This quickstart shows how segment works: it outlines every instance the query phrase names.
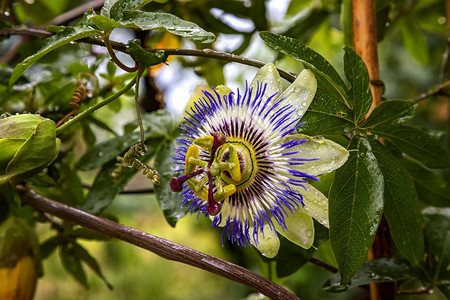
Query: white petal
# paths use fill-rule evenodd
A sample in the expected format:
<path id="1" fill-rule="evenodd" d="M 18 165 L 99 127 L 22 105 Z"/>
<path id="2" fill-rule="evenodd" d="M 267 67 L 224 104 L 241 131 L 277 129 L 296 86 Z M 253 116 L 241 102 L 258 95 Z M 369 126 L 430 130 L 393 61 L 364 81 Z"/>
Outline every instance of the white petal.
<path id="1" fill-rule="evenodd" d="M 253 87 L 253 96 L 256 91 L 257 83 L 267 84 L 265 92 L 265 98 L 269 97 L 276 93 L 280 94 L 282 90 L 281 79 L 278 72 L 276 68 L 273 64 L 267 64 L 261 68 L 255 76 L 250 86 Z M 276 98 L 278 97 L 274 97 L 274 99 Z"/>
<path id="2" fill-rule="evenodd" d="M 298 151 L 298 153 L 291 156 L 296 158 L 313 159 L 318 158 L 318 160 L 309 161 L 305 161 L 303 165 L 294 165 L 290 168 L 315 176 L 325 174 L 334 171 L 343 165 L 347 160 L 349 153 L 344 147 L 330 140 L 320 137 L 312 137 L 302 134 L 297 134 L 293 135 L 289 135 L 279 143 L 285 143 L 291 140 L 296 139 L 303 140 L 308 140 L 295 147 L 287 150 L 290 151 Z"/>
<path id="3" fill-rule="evenodd" d="M 257 248 L 261 253 L 264 256 L 271 258 L 275 257 L 278 253 L 280 245 L 280 242 L 278 237 L 275 231 L 271 230 L 268 224 L 264 224 L 264 238 L 262 233 L 258 231 L 258 244 L 257 246 L 253 240 L 254 239 L 250 239 L 251 244 Z M 253 232 L 253 228 L 249 228 L 249 232 Z"/>
<path id="4" fill-rule="evenodd" d="M 310 70 L 304 69 L 298 76 L 294 82 L 282 93 L 280 97 L 286 99 L 283 104 L 291 103 L 296 110 L 293 115 L 293 118 L 298 118 L 302 117 L 311 103 L 314 97 L 315 93 L 317 89 L 317 81 L 314 75 Z M 295 126 L 296 124 L 292 125 Z"/>
<path id="5" fill-rule="evenodd" d="M 314 226 L 312 218 L 308 215 L 299 210 L 293 214 L 295 215 L 288 215 L 290 216 L 285 218 L 285 223 L 288 230 L 284 230 L 274 221 L 275 225 L 278 232 L 292 242 L 298 245 L 303 248 L 308 249 L 312 246 L 314 239 Z"/>
<path id="6" fill-rule="evenodd" d="M 304 205 L 304 207 L 300 210 L 314 218 L 320 223 L 326 227 L 329 228 L 328 207 L 328 200 L 326 196 L 311 185 L 304 182 L 304 186 L 308 189 L 306 191 L 301 187 L 293 186 L 293 188 L 298 190 L 301 195 L 302 193 Z"/>

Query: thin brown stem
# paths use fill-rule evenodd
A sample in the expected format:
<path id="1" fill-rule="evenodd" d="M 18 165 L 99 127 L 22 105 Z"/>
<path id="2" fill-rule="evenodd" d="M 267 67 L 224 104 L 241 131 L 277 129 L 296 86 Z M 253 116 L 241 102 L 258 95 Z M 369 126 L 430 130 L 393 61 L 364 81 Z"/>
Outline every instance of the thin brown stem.
<path id="1" fill-rule="evenodd" d="M 107 49 L 107 50 L 110 55 L 113 62 L 122 69 L 127 72 L 131 73 L 136 71 L 139 69 L 139 65 L 136 61 L 134 67 L 129 67 L 124 64 L 119 60 L 114 51 L 114 49 L 113 49 L 109 39 L 109 34 L 105 34 L 103 38 L 104 44 Z"/>
<path id="2" fill-rule="evenodd" d="M 81 17 L 88 9 L 98 9 L 102 7 L 105 1 L 106 0 L 94 0 L 77 7 L 62 14 L 56 17 L 50 21 L 45 25 L 43 26 L 54 25 L 62 25 Z"/>
<path id="3" fill-rule="evenodd" d="M 407 290 L 400 290 L 397 292 L 398 294 L 409 295 L 415 295 L 432 294 L 433 292 L 434 291 L 430 288 L 419 288 L 421 289 Z"/>
<path id="4" fill-rule="evenodd" d="M 443 83 L 438 85 L 434 88 L 411 99 L 411 101 L 416 102 L 416 103 L 428 98 L 440 95 L 449 96 L 450 96 L 450 95 L 444 90 L 450 86 L 450 80 L 445 81 L 447 82 L 443 82 Z"/>
<path id="5" fill-rule="evenodd" d="M 137 246 L 150 251 L 166 259 L 176 261 L 202 269 L 245 285 L 272 299 L 300 299 L 282 287 L 263 277 L 242 267 L 223 260 L 183 246 L 138 230 L 85 212 L 68 206 L 39 195 L 36 191 L 20 184 L 16 188 L 24 204 L 28 205 L 36 209 L 53 215 L 64 220 L 107 235 Z"/>
<path id="6" fill-rule="evenodd" d="M 339 270 L 336 268 L 316 258 L 312 257 L 313 258 L 310 258 L 309 262 L 328 271 L 332 273 L 337 273 Z"/>
<path id="7" fill-rule="evenodd" d="M 203 57 L 233 62 L 260 68 L 267 63 L 260 61 L 224 52 L 207 49 L 200 50 L 200 49 L 145 49 L 150 52 L 155 52 L 159 50 L 163 50 L 167 55 Z M 17 35 L 26 35 L 45 38 L 54 34 L 44 30 L 28 28 L 5 28 L 0 30 L 0 36 Z M 78 42 L 82 42 L 96 45 L 105 46 L 105 42 L 101 39 L 89 37 L 78 40 Z M 294 74 L 285 70 L 277 68 L 280 76 L 290 82 L 292 82 L 297 78 Z M 112 49 L 125 53 L 127 53 L 125 44 L 113 41 L 109 41 Z"/>

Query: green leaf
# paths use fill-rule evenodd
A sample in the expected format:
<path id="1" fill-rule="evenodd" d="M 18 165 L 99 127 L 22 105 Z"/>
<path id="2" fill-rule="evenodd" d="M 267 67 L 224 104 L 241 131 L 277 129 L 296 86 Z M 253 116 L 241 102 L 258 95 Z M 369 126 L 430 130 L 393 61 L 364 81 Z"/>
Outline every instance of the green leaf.
<path id="1" fill-rule="evenodd" d="M 28 57 L 23 61 L 21 63 L 17 64 L 12 73 L 9 82 L 10 88 L 18 78 L 23 74 L 25 70 L 38 60 L 43 56 L 53 50 L 71 42 L 83 38 L 95 35 L 100 35 L 101 32 L 88 26 L 84 26 L 80 27 L 67 28 L 59 32 L 53 36 L 48 38 L 45 42 L 43 46 L 39 51 Z"/>
<path id="2" fill-rule="evenodd" d="M 102 166 L 107 162 L 112 160 L 129 148 L 129 146 L 136 142 L 139 138 L 139 133 L 135 132 L 123 136 L 119 136 L 108 140 L 97 145 L 91 149 L 80 158 L 76 165 L 77 169 L 81 171 L 87 171 L 95 169 Z"/>
<path id="3" fill-rule="evenodd" d="M 111 18 L 118 19 L 122 17 L 125 11 L 129 11 L 136 10 L 140 8 L 148 3 L 152 1 L 153 0 L 117 0 L 112 6 L 109 11 Z"/>
<path id="4" fill-rule="evenodd" d="M 87 264 L 97 275 L 97 276 L 101 278 L 110 290 L 114 289 L 113 288 L 112 285 L 108 282 L 106 278 L 102 272 L 100 266 L 94 257 L 90 255 L 88 251 L 80 245 L 76 243 L 72 243 L 74 252 L 78 258 Z"/>
<path id="5" fill-rule="evenodd" d="M 368 261 L 362 264 L 361 268 L 358 271 L 347 284 L 341 284 L 341 275 L 338 273 L 336 274 L 324 283 L 324 290 L 330 292 L 342 292 L 352 288 L 364 285 L 367 285 L 372 282 L 388 282 L 406 279 L 414 277 L 414 269 L 404 260 L 392 258 L 382 258 Z"/>
<path id="6" fill-rule="evenodd" d="M 289 4 L 288 8 L 286 12 L 286 16 L 288 17 L 292 17 L 296 15 L 303 10 L 314 4 L 315 1 L 313 0 L 304 0 L 302 1 L 290 1 Z"/>
<path id="7" fill-rule="evenodd" d="M 102 30 L 105 33 L 110 33 L 113 29 L 118 27 L 122 27 L 122 25 L 118 22 L 112 19 L 102 15 L 92 15 L 88 17 L 88 20 L 98 28 Z"/>
<path id="8" fill-rule="evenodd" d="M 116 2 L 121 1 L 119 0 L 105 0 L 105 1 L 100 13 L 103 16 L 110 17 L 110 11 L 112 7 Z"/>
<path id="9" fill-rule="evenodd" d="M 105 164 L 97 175 L 84 203 L 80 208 L 83 210 L 93 214 L 98 214 L 103 211 L 106 207 L 110 205 L 116 196 L 125 186 L 128 182 L 138 171 L 136 168 L 128 168 L 120 178 L 117 183 L 112 184 L 112 174 L 116 167 L 116 160 L 115 158 Z M 161 143 L 161 139 L 152 139 L 145 143 L 149 151 L 140 159 L 145 162 L 155 155 L 155 151 Z"/>
<path id="10" fill-rule="evenodd" d="M 328 20 L 331 13 L 328 9 L 319 9 L 317 8 L 312 10 L 306 18 L 300 18 L 294 23 L 290 29 L 283 33 L 283 35 L 291 37 L 296 39 L 303 43 L 308 43 L 314 35 L 318 30 L 321 25 L 327 20 Z"/>
<path id="11" fill-rule="evenodd" d="M 325 79 L 328 83 L 330 85 L 341 94 L 345 93 L 343 88 L 346 86 L 336 70 L 334 68 L 326 59 L 316 52 L 302 44 L 297 40 L 268 32 L 261 32 L 260 36 L 268 46 L 295 59 L 300 61 L 312 69 L 312 71 Z M 316 79 L 320 82 L 319 78 Z"/>
<path id="12" fill-rule="evenodd" d="M 450 280 L 450 273 L 447 268 L 450 264 L 450 208 L 440 208 L 428 207 L 423 212 L 425 227 L 425 238 L 428 252 L 430 256 L 429 259 L 430 266 L 433 273 L 431 277 L 440 280 Z"/>
<path id="13" fill-rule="evenodd" d="M 92 130 L 87 122 L 81 122 L 82 132 L 83 139 L 85 142 L 87 147 L 89 148 L 93 146 L 95 144 L 96 140 L 96 136 Z"/>
<path id="14" fill-rule="evenodd" d="M 86 118 L 86 119 L 93 124 L 100 128 L 105 130 L 106 131 L 111 133 L 116 136 L 118 136 L 116 132 L 112 129 L 104 122 L 103 121 L 98 119 L 91 115 Z"/>
<path id="15" fill-rule="evenodd" d="M 423 130 L 412 126 L 385 126 L 377 126 L 370 130 L 374 133 L 374 134 L 388 138 L 393 144 L 406 154 L 427 166 L 431 168 L 445 168 L 450 167 L 450 156 L 441 143 L 436 139 Z"/>
<path id="16" fill-rule="evenodd" d="M 149 66 L 158 65 L 156 64 L 164 63 L 167 59 L 168 55 L 166 54 L 164 50 L 158 50 L 154 53 L 150 52 L 144 50 L 138 41 L 130 41 L 127 45 L 127 53 L 136 61 L 144 65 Z"/>
<path id="17" fill-rule="evenodd" d="M 60 237 L 56 236 L 54 236 L 48 239 L 40 245 L 40 252 L 42 260 L 43 260 L 49 256 L 56 248 L 60 243 L 61 241 Z"/>
<path id="18" fill-rule="evenodd" d="M 346 284 L 352 278 L 366 258 L 367 253 L 373 242 L 381 217 L 383 206 L 383 198 L 384 182 L 383 177 L 375 157 L 371 151 L 370 145 L 365 137 L 355 136 L 351 141 L 349 147 L 350 156 L 345 164 L 336 171 L 334 181 L 330 190 L 329 197 L 330 242 L 342 276 L 342 283 Z"/>
<path id="19" fill-rule="evenodd" d="M 404 46 L 408 51 L 419 63 L 423 65 L 427 65 L 430 59 L 429 48 L 424 33 L 420 30 L 415 21 L 414 21 L 409 18 L 402 18 L 398 25 L 400 29 L 401 34 Z"/>
<path id="20" fill-rule="evenodd" d="M 411 101 L 401 100 L 386 100 L 376 107 L 375 108 L 365 122 L 360 126 L 364 128 L 370 127 L 387 126 L 394 124 L 402 123 L 408 120 L 414 116 L 416 110 L 417 104 Z"/>
<path id="21" fill-rule="evenodd" d="M 353 110 L 353 120 L 356 125 L 359 121 L 363 119 L 369 110 L 372 103 L 372 96 L 370 86 L 370 81 L 367 69 L 365 63 L 353 49 L 347 46 L 344 47 L 345 52 L 344 59 L 344 72 L 347 79 L 350 83 L 351 87 L 348 93 L 348 100 Z"/>
<path id="22" fill-rule="evenodd" d="M 419 164 L 407 159 L 403 159 L 401 162 L 411 175 L 413 179 L 420 200 L 425 202 L 434 206 L 443 207 L 447 207 L 450 202 L 450 187 L 447 181 L 442 174 L 429 169 L 425 168 Z"/>
<path id="23" fill-rule="evenodd" d="M 291 242 L 285 238 L 280 238 L 280 248 L 278 254 L 276 258 L 276 267 L 277 277 L 285 277 L 290 275 L 294 273 L 305 264 L 308 262 L 313 255 L 315 251 L 313 248 L 308 249 L 304 249 Z"/>
<path id="24" fill-rule="evenodd" d="M 384 214 L 388 223 L 391 234 L 397 248 L 402 255 L 413 265 L 419 264 L 423 257 L 424 245 L 424 240 L 422 230 L 422 218 L 419 201 L 415 187 L 411 177 L 406 169 L 377 141 L 371 141 L 372 150 L 377 160 L 385 179 L 385 184 L 384 197 L 385 201 Z"/>
<path id="25" fill-rule="evenodd" d="M 191 39 L 194 41 L 204 43 L 212 43 L 215 39 L 215 34 L 208 32 L 191 22 L 183 20 L 169 13 L 162 13 L 139 11 L 125 11 L 122 18 L 118 21 L 125 26 L 135 26 L 143 30 L 163 30 L 173 34 Z"/>
<path id="26" fill-rule="evenodd" d="M 180 175 L 174 172 L 176 170 L 180 167 L 174 163 L 172 159 L 176 154 L 175 149 L 177 145 L 177 142 L 169 140 L 165 140 L 159 148 L 156 156 L 154 166 L 158 171 L 160 175 L 160 184 L 154 187 L 157 199 L 167 221 L 170 225 L 174 227 L 177 221 L 186 214 L 186 209 L 181 208 L 182 198 L 178 193 L 172 192 L 170 185 L 170 179 Z"/>
<path id="27" fill-rule="evenodd" d="M 354 128 L 352 121 L 352 111 L 347 108 L 343 103 L 334 97 L 319 86 L 316 93 L 315 97 L 307 111 L 302 119 L 303 125 L 299 127 L 298 132 L 299 132 L 311 135 L 335 135 L 350 131 Z"/>
<path id="28" fill-rule="evenodd" d="M 70 248 L 66 246 L 60 248 L 60 259 L 63 266 L 66 271 L 78 282 L 87 289 L 89 288 L 85 272 L 82 266 L 79 258 L 76 254 L 73 248 Z"/>

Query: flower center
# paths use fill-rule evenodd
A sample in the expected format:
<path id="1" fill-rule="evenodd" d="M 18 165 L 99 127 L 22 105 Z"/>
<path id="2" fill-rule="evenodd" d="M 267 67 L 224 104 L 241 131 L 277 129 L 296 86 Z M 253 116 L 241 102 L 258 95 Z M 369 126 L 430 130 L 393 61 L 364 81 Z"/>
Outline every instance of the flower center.
<path id="1" fill-rule="evenodd" d="M 202 200 L 208 201 L 207 212 L 211 215 L 215 215 L 220 212 L 222 205 L 222 201 L 233 194 L 237 191 L 247 186 L 255 176 L 257 168 L 255 155 L 253 151 L 253 147 L 247 142 L 241 139 L 235 138 L 226 139 L 223 133 L 216 132 L 211 136 L 202 137 L 195 140 L 193 145 L 188 148 L 185 161 L 185 174 L 177 178 L 173 177 L 170 184 L 173 192 L 180 192 L 183 188 L 183 184 L 186 182 L 189 188 Z M 204 155 L 200 156 L 199 148 L 209 152 L 209 161 L 206 160 Z"/>
<path id="2" fill-rule="evenodd" d="M 246 187 L 250 183 L 255 176 L 257 168 L 256 159 L 253 148 L 249 143 L 244 140 L 237 138 L 231 138 L 226 140 L 226 145 L 230 145 L 236 149 L 237 155 L 237 160 L 233 163 L 239 164 L 241 177 L 238 181 L 233 175 L 232 177 L 229 171 L 226 171 L 221 174 L 221 179 L 226 183 L 235 185 L 237 191 Z M 230 152 L 226 150 L 219 153 L 218 161 L 225 162 L 230 161 Z"/>

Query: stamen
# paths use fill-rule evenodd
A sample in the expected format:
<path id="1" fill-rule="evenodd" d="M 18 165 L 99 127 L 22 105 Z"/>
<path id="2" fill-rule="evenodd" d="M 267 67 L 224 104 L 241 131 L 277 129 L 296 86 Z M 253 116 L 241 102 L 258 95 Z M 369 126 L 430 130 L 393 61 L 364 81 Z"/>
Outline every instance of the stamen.
<path id="1" fill-rule="evenodd" d="M 204 172 L 204 168 L 197 170 L 189 174 L 178 177 L 173 177 L 170 182 L 170 186 L 172 191 L 175 192 L 180 192 L 184 189 L 182 187 L 184 183 L 185 182 L 189 179 L 200 174 Z"/>

